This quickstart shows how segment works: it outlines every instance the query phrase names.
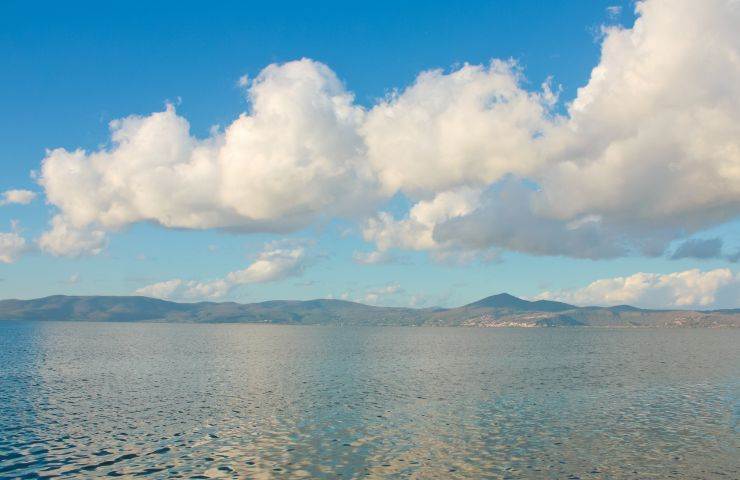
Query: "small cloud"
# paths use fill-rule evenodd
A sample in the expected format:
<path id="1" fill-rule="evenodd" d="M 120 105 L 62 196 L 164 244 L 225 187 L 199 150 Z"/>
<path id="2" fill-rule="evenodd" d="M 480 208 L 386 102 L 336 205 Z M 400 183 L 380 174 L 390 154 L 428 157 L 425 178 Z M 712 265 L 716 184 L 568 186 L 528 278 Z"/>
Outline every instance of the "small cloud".
<path id="1" fill-rule="evenodd" d="M 66 279 L 60 282 L 60 283 L 68 285 L 72 285 L 80 283 L 81 279 L 79 273 L 76 273 L 71 275 Z"/>
<path id="2" fill-rule="evenodd" d="M 358 251 L 353 254 L 353 261 L 358 264 L 367 265 L 384 264 L 391 263 L 394 259 L 393 255 L 386 251 L 382 251 L 376 250 L 369 252 L 362 252 Z"/>
<path id="3" fill-rule="evenodd" d="M 173 279 L 171 280 L 154 283 L 138 289 L 134 293 L 138 295 L 153 297 L 166 299 L 171 298 L 178 288 L 183 284 L 183 280 L 179 279 Z"/>
<path id="4" fill-rule="evenodd" d="M 432 295 L 420 293 L 412 295 L 409 300 L 409 307 L 420 308 L 438 307 L 449 303 L 452 293 L 450 290 L 438 295 Z"/>
<path id="5" fill-rule="evenodd" d="M 606 7 L 606 12 L 608 17 L 612 20 L 616 18 L 620 15 L 622 11 L 622 7 L 621 6 L 613 5 L 615 6 L 610 6 Z"/>
<path id="6" fill-rule="evenodd" d="M 349 237 L 356 234 L 355 228 L 351 227 L 344 227 L 339 230 L 339 234 L 341 238 L 344 238 Z"/>
<path id="7" fill-rule="evenodd" d="M 218 245 L 212 244 L 211 245 L 207 245 L 209 246 L 207 247 L 209 252 L 215 252 L 219 250 L 219 249 Z"/>
<path id="8" fill-rule="evenodd" d="M 8 232 L 0 232 L 0 263 L 4 263 L 8 264 L 13 263 L 19 259 L 23 254 L 30 250 L 28 243 L 24 237 L 20 233 L 20 228 L 18 222 L 14 220 L 11 223 L 11 230 Z"/>
<path id="9" fill-rule="evenodd" d="M 12 204 L 17 204 L 26 205 L 33 201 L 38 195 L 34 192 L 29 190 L 11 189 L 13 190 L 8 190 L 0 194 L 0 206 Z"/>
<path id="10" fill-rule="evenodd" d="M 435 262 L 446 265 L 453 266 L 466 266 L 478 262 L 482 264 L 502 263 L 501 251 L 497 249 L 469 250 L 461 250 L 441 250 L 432 252 L 431 257 Z"/>
<path id="11" fill-rule="evenodd" d="M 196 300 L 221 298 L 232 292 L 237 287 L 243 285 L 278 281 L 289 277 L 301 275 L 312 258 L 307 253 L 304 242 L 294 241 L 279 241 L 266 243 L 263 249 L 252 263 L 242 270 L 232 271 L 222 278 L 209 281 L 201 281 L 178 279 L 173 279 L 148 285 L 136 290 L 135 294 L 167 299 Z"/>
<path id="12" fill-rule="evenodd" d="M 397 283 L 389 283 L 382 286 L 369 289 L 366 291 L 360 300 L 365 303 L 373 305 L 394 303 L 393 304 L 398 303 L 398 296 L 404 294 L 405 290 Z"/>

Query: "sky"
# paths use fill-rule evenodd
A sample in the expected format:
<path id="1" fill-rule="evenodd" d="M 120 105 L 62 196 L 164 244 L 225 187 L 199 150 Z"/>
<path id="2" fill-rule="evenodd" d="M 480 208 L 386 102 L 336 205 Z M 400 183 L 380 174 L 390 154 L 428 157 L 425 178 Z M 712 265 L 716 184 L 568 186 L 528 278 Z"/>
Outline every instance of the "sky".
<path id="1" fill-rule="evenodd" d="M 646 0 L 642 2 L 563 1 L 413 2 L 222 2 L 208 9 L 194 2 L 59 3 L 6 1 L 0 7 L 0 298 L 32 298 L 50 295 L 145 295 L 180 301 L 338 298 L 379 305 L 458 306 L 498 292 L 586 304 L 712 309 L 740 307 L 740 14 L 740 4 L 732 0 Z"/>

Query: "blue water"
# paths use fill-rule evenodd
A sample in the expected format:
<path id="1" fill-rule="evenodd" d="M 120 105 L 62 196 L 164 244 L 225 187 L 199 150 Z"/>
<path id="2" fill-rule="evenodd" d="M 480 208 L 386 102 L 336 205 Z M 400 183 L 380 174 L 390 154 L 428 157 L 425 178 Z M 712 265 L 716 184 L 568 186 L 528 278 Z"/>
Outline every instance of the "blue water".
<path id="1" fill-rule="evenodd" d="M 0 322 L 0 478 L 146 476 L 157 478 L 592 478 L 740 478 L 740 330 L 603 329 L 593 328 L 529 329 L 301 327 L 297 326 Z"/>

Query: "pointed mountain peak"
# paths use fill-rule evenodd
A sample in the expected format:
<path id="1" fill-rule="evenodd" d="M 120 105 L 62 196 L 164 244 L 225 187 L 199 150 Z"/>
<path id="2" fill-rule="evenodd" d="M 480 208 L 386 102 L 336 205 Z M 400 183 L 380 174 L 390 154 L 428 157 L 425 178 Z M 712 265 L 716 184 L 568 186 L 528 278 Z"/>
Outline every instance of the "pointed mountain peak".
<path id="1" fill-rule="evenodd" d="M 470 308 L 497 308 L 524 311 L 562 311 L 575 308 L 574 306 L 564 303 L 545 300 L 530 301 L 522 299 L 507 293 L 502 293 L 493 295 L 464 306 Z"/>
<path id="2" fill-rule="evenodd" d="M 493 295 L 467 305 L 467 307 L 487 307 L 510 308 L 520 308 L 528 306 L 531 302 L 519 298 L 507 293 L 501 293 L 499 294 Z"/>

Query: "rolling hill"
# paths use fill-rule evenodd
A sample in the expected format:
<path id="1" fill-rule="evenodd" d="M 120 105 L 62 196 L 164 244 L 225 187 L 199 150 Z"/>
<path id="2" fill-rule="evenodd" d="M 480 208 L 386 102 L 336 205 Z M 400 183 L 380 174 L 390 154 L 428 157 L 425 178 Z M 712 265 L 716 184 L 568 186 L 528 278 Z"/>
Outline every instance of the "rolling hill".
<path id="1" fill-rule="evenodd" d="M 323 299 L 304 301 L 273 301 L 245 304 L 230 302 L 180 303 L 139 296 L 65 296 L 61 295 L 29 300 L 0 300 L 0 320 L 146 322 L 223 323 L 254 323 L 324 325 L 468 326 L 493 327 L 615 326 L 626 327 L 652 326 L 657 327 L 716 327 L 727 326 L 740 327 L 740 309 L 709 311 L 669 310 L 647 310 L 624 305 L 609 307 L 579 307 L 560 302 L 540 300 L 530 301 L 504 293 L 491 296 L 460 307 L 421 309 L 373 306 L 342 300 Z"/>

